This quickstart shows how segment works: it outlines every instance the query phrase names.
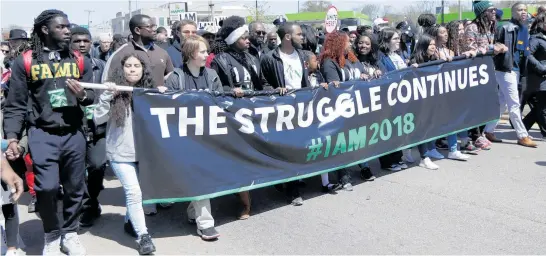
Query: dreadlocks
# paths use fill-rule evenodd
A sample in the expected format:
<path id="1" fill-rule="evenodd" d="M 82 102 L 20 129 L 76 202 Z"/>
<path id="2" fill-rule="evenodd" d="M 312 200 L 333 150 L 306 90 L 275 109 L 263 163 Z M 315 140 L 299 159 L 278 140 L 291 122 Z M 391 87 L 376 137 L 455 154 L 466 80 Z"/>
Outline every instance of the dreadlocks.
<path id="1" fill-rule="evenodd" d="M 39 58 L 43 53 L 44 44 L 46 35 L 41 30 L 42 26 L 47 26 L 51 20 L 59 16 L 64 17 L 68 17 L 65 13 L 59 10 L 52 9 L 50 10 L 46 10 L 41 13 L 37 18 L 35 18 L 30 40 L 30 46 L 27 46 L 27 49 L 24 49 L 24 51 L 31 49 L 32 51 L 32 57 L 38 61 L 39 64 L 43 62 L 42 58 Z"/>
<path id="2" fill-rule="evenodd" d="M 488 17 L 486 11 L 479 15 L 481 16 L 476 17 L 474 21 L 476 24 L 478 28 L 478 32 L 481 34 L 486 34 L 490 32 L 495 35 L 496 29 L 496 21 L 490 21 Z"/>

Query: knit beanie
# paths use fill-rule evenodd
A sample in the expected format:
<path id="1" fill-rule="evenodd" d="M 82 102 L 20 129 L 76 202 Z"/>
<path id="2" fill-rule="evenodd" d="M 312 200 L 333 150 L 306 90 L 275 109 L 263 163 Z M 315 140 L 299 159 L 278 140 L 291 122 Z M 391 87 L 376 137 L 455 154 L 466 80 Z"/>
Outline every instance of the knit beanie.
<path id="1" fill-rule="evenodd" d="M 473 3 L 473 7 L 476 17 L 478 17 L 489 8 L 493 6 L 493 4 L 489 1 L 474 1 Z"/>

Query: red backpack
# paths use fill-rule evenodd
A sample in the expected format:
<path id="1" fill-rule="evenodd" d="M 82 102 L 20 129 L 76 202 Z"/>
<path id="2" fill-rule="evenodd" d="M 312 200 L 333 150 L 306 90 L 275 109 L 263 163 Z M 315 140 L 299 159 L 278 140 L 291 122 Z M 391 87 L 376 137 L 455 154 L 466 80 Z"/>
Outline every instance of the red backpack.
<path id="1" fill-rule="evenodd" d="M 32 61 L 32 50 L 28 50 L 23 53 L 22 53 L 24 65 L 26 71 L 27 77 L 30 77 L 30 72 Z M 82 54 L 78 51 L 73 51 L 75 58 L 76 56 L 76 61 L 79 69 L 80 75 L 80 79 L 83 75 L 84 69 L 84 58 Z"/>

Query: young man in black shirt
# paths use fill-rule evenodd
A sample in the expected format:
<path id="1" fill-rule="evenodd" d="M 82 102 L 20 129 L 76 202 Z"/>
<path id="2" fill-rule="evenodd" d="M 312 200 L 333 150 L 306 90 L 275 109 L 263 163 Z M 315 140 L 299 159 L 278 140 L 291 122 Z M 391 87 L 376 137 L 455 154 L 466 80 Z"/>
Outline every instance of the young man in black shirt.
<path id="1" fill-rule="evenodd" d="M 82 87 L 77 80 L 84 82 L 92 82 L 91 61 L 79 53 L 69 50 L 70 36 L 70 24 L 66 14 L 57 10 L 45 10 L 35 20 L 30 42 L 30 49 L 16 59 L 13 66 L 11 80 L 11 92 L 8 96 L 4 116 L 4 128 L 9 144 L 6 154 L 12 158 L 20 156 L 18 143 L 25 120 L 29 122 L 29 148 L 34 166 L 35 183 L 39 212 L 42 219 L 45 236 L 43 255 L 59 255 L 61 248 L 70 255 L 85 255 L 85 250 L 80 241 L 77 233 L 83 198 L 85 191 L 85 158 L 86 142 L 82 130 L 84 115 L 82 107 L 93 103 L 95 95 L 93 91 Z M 57 195 L 60 180 L 64 188 L 63 209 L 63 218 L 57 214 Z M 32 101 L 32 111 L 27 115 L 29 96 Z"/>
<path id="2" fill-rule="evenodd" d="M 86 200 L 84 204 L 84 211 L 80 220 L 80 226 L 85 227 L 92 226 L 95 219 L 99 217 L 101 213 L 101 208 L 98 199 L 99 194 L 103 187 L 103 182 L 106 163 L 106 150 L 105 139 L 106 123 L 96 126 L 93 120 L 93 111 L 96 103 L 98 104 L 99 97 L 95 97 L 95 101 L 93 105 L 85 106 L 85 114 L 86 122 L 84 131 L 86 136 L 87 142 L 86 165 L 87 163 L 87 192 L 85 195 Z M 91 44 L 92 44 L 90 31 L 85 28 L 77 26 L 71 29 L 71 49 L 79 52 L 86 57 L 90 57 Z M 103 60 L 95 58 L 90 58 L 92 63 L 93 83 L 101 83 L 101 79 L 105 64 Z M 96 93 L 100 93 L 98 90 Z"/>

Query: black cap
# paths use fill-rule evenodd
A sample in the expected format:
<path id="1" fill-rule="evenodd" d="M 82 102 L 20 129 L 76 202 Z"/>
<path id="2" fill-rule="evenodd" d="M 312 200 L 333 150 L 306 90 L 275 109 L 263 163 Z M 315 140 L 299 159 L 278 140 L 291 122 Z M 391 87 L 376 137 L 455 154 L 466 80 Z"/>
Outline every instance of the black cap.
<path id="1" fill-rule="evenodd" d="M 9 34 L 9 38 L 8 40 L 24 39 L 28 40 L 29 39 L 26 31 L 25 31 L 21 29 L 12 29 L 14 30 L 10 30 Z"/>

